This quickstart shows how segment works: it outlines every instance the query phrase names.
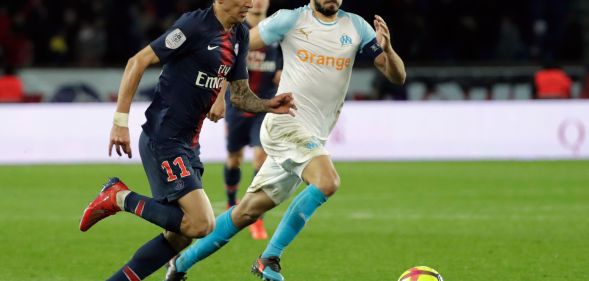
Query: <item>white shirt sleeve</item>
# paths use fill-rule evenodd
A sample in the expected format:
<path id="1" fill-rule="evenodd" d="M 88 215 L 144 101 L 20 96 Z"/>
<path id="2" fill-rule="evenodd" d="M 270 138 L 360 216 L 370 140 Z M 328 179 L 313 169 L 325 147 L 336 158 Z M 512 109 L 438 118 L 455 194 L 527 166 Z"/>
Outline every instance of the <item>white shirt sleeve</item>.
<path id="1" fill-rule="evenodd" d="M 376 38 L 376 33 L 372 26 L 361 17 L 357 15 L 353 14 L 351 18 L 354 25 L 361 38 L 361 43 L 359 49 L 359 53 L 371 58 L 376 58 L 379 54 L 383 52 L 382 48 L 378 44 Z"/>
<path id="2" fill-rule="evenodd" d="M 271 16 L 260 22 L 259 26 L 259 30 L 260 36 L 265 45 L 269 45 L 275 42 L 280 41 L 285 37 L 283 36 L 293 28 L 301 13 L 301 8 L 294 10 L 280 9 Z"/>

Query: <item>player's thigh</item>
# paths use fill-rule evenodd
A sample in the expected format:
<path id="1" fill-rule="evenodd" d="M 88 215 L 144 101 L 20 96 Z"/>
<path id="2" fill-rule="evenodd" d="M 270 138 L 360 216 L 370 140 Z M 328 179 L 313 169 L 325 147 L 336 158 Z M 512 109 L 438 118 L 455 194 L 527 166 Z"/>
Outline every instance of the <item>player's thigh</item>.
<path id="1" fill-rule="evenodd" d="M 142 132 L 139 139 L 139 150 L 142 163 L 145 172 L 147 177 L 152 193 L 154 199 L 159 200 L 165 198 L 165 194 L 159 194 L 159 191 L 154 192 L 153 186 L 163 185 L 164 183 L 161 179 L 159 173 L 160 168 L 157 162 L 155 152 L 152 145 L 149 137 L 143 132 Z"/>
<path id="2" fill-rule="evenodd" d="M 252 118 L 250 132 L 249 131 L 250 137 L 249 146 L 252 147 L 253 153 L 253 159 L 252 163 L 255 170 L 259 170 L 266 158 L 266 154 L 262 146 L 260 136 L 260 132 L 261 128 L 265 115 L 266 114 L 259 114 Z"/>
<path id="3" fill-rule="evenodd" d="M 256 175 L 253 180 L 247 191 L 249 193 L 254 193 L 262 191 L 273 201 L 275 205 L 278 205 L 290 197 L 303 180 L 295 173 L 287 171 L 281 167 L 278 163 L 276 163 L 272 157 L 267 157 L 261 168 Z"/>
<path id="4" fill-rule="evenodd" d="M 266 153 L 265 152 L 261 146 L 255 146 L 252 148 L 253 154 L 253 159 L 252 163 L 255 170 L 260 170 L 260 169 L 262 166 L 267 157 Z"/>
<path id="5" fill-rule="evenodd" d="M 192 149 L 176 143 L 166 143 L 164 144 L 153 141 L 143 132 L 140 138 L 139 145 L 142 162 L 149 182 L 153 197 L 156 200 L 168 203 L 174 202 L 193 190 L 202 189 L 201 175 L 203 171 L 197 164 L 202 165 Z"/>
<path id="6" fill-rule="evenodd" d="M 328 155 L 322 155 L 312 158 L 304 169 L 302 173 L 302 178 L 306 183 L 315 185 L 318 188 L 325 194 L 329 196 L 335 192 L 339 186 L 340 182 L 339 176 L 335 168 L 331 159 Z"/>
<path id="7" fill-rule="evenodd" d="M 301 177 L 302 171 L 309 162 L 314 158 L 321 155 L 329 155 L 324 146 L 325 141 L 318 138 L 306 128 L 298 121 L 293 118 L 271 115 L 266 115 L 260 133 L 260 137 L 263 148 L 269 158 L 273 158 L 275 162 L 279 164 L 285 170 L 296 174 Z"/>
<path id="8" fill-rule="evenodd" d="M 199 225 L 208 225 L 214 222 L 215 219 L 213 210 L 209 199 L 207 195 L 203 189 L 196 189 L 186 194 L 179 199 L 178 203 L 184 213 L 192 223 Z"/>

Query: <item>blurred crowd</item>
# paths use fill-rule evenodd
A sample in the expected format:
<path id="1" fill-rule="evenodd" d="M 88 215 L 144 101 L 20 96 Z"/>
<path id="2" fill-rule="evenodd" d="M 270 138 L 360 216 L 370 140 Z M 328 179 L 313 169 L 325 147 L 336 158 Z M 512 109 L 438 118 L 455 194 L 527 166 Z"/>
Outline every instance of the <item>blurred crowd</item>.
<path id="1" fill-rule="evenodd" d="M 538 81 L 555 79 L 554 70 L 540 79 L 529 70 L 522 74 L 474 75 L 470 72 L 450 75 L 414 72 L 416 66 L 422 65 L 450 67 L 475 65 L 479 66 L 524 65 L 539 69 L 545 62 L 578 66 L 589 65 L 589 0 L 369 0 L 365 1 L 343 0 L 342 9 L 358 14 L 371 23 L 375 13 L 381 15 L 387 22 L 391 30 L 393 46 L 410 68 L 410 77 L 405 87 L 394 86 L 376 73 L 371 84 L 373 93 L 368 95 L 368 99 L 384 99 L 407 100 L 409 85 L 423 85 L 423 99 L 432 99 L 443 85 L 452 82 L 460 85 L 461 98 L 472 99 L 472 89 L 485 89 L 489 93 L 499 82 L 515 86 L 521 83 L 531 84 L 533 97 L 540 99 Z M 3 92 L 22 92 L 23 88 L 14 70 L 31 67 L 123 67 L 129 57 L 165 31 L 182 13 L 211 5 L 211 0 L 0 0 L 0 64 L 4 68 L 0 92 L 9 101 L 22 99 Z M 573 96 L 589 98 L 589 78 L 586 71 L 562 72 L 557 80 L 561 83 L 559 98 L 571 98 L 571 85 L 581 83 L 585 86 L 581 93 Z M 291 9 L 308 4 L 310 0 L 271 0 L 270 13 L 283 8 Z M 356 65 L 367 66 L 373 63 L 360 57 L 356 61 Z M 554 87 L 550 86 L 547 91 L 552 94 Z M 492 94 L 483 94 L 488 98 Z"/>
<path id="2" fill-rule="evenodd" d="M 394 47 L 406 61 L 414 63 L 517 62 L 529 62 L 547 58 L 560 61 L 580 62 L 583 55 L 583 32 L 581 20 L 584 16 L 578 6 L 583 0 L 417 0 L 374 0 L 364 1 L 344 0 L 342 9 L 358 13 L 370 22 L 376 12 L 384 17 L 391 29 Z M 0 55 L 4 63 L 17 66 L 121 66 L 133 54 L 163 32 L 182 13 L 210 5 L 212 0 L 30 0 L 4 1 L 0 5 Z M 283 8 L 292 8 L 307 4 L 309 0 L 271 0 L 271 12 Z"/>

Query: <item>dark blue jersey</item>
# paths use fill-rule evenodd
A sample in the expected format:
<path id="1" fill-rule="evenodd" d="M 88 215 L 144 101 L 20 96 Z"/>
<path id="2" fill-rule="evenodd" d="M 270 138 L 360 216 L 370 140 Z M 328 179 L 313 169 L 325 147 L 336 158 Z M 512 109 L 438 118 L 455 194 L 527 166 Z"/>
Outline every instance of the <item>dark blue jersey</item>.
<path id="1" fill-rule="evenodd" d="M 164 66 L 156 87 L 154 99 L 146 111 L 147 122 L 143 125 L 143 129 L 151 139 L 160 142 L 168 140 L 174 140 L 193 145 L 197 143 L 201 127 L 204 120 L 219 92 L 224 80 L 232 81 L 247 79 L 248 75 L 246 66 L 247 52 L 249 45 L 249 28 L 244 24 L 238 24 L 229 31 L 225 31 L 221 24 L 215 16 L 212 7 L 204 10 L 199 10 L 183 14 L 168 31 L 154 41 L 150 45 Z"/>
<path id="2" fill-rule="evenodd" d="M 276 95 L 277 87 L 273 81 L 276 71 L 282 69 L 283 62 L 282 53 L 278 43 L 274 43 L 257 50 L 250 50 L 247 59 L 247 64 L 249 75 L 249 85 L 252 91 L 260 97 L 266 99 L 271 98 Z M 226 104 L 227 114 L 235 114 L 247 116 L 254 116 L 254 114 L 249 113 L 245 113 L 233 107 L 230 102 L 230 94 L 228 89 L 226 96 Z"/>

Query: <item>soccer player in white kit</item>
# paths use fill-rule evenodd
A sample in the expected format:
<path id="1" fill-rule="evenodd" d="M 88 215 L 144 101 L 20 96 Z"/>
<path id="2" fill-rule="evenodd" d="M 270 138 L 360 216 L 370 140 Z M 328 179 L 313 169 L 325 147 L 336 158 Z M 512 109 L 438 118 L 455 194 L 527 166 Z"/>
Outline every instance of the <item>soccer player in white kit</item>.
<path id="1" fill-rule="evenodd" d="M 309 5 L 293 10 L 280 10 L 250 31 L 250 49 L 256 49 L 279 41 L 283 51 L 284 65 L 278 92 L 292 92 L 297 110 L 296 116 L 267 114 L 262 124 L 260 136 L 262 145 L 268 156 L 240 204 L 218 216 L 215 231 L 193 245 L 181 255 L 170 261 L 166 281 L 182 280 L 190 267 L 219 249 L 229 241 L 237 232 L 256 221 L 258 217 L 287 199 L 303 181 L 308 185 L 292 202 L 262 255 L 253 263 L 252 272 L 263 280 L 284 281 L 279 263 L 281 254 L 297 235 L 319 206 L 335 193 L 340 184 L 339 176 L 324 145 L 337 120 L 346 95 L 356 54 L 360 53 L 373 59 L 375 65 L 391 82 L 403 84 L 406 76 L 403 62 L 392 48 L 388 27 L 382 18 L 376 14 L 374 21 L 375 30 L 362 18 L 357 15 L 339 10 L 342 0 L 311 0 Z"/>

